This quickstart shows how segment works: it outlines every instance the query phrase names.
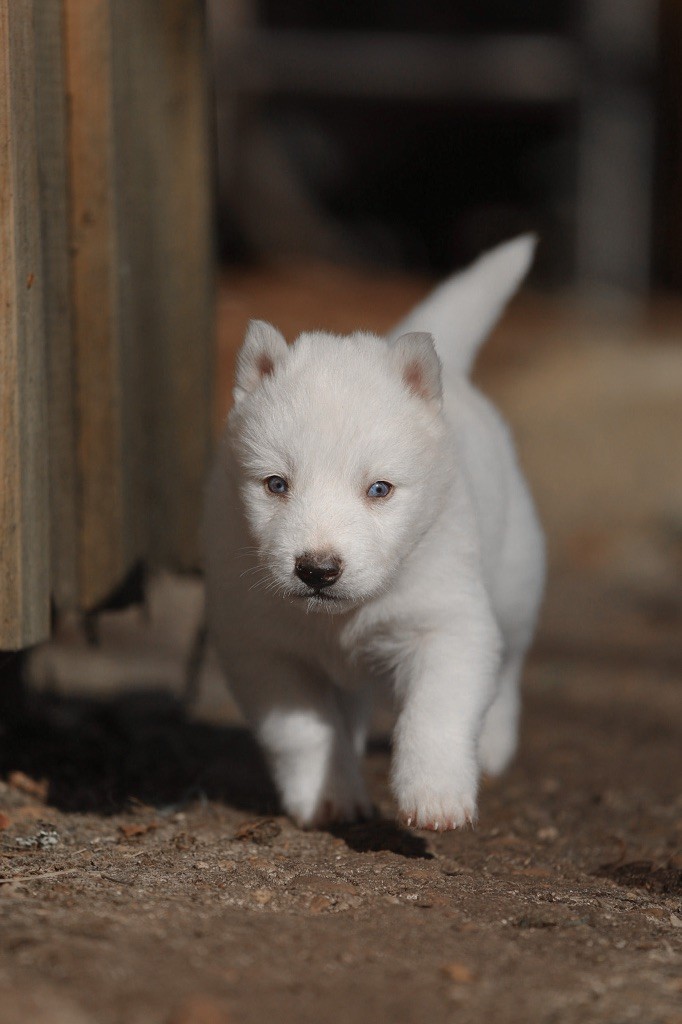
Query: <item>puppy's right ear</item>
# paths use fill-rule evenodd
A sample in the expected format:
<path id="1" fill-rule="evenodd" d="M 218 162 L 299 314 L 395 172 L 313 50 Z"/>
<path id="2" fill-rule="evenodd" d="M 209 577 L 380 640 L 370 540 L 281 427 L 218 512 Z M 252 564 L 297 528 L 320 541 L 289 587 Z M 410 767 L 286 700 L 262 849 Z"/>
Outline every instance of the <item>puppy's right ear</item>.
<path id="1" fill-rule="evenodd" d="M 239 401 L 247 394 L 254 392 L 265 378 L 273 374 L 280 363 L 287 356 L 288 347 L 283 335 L 270 324 L 260 320 L 251 320 L 248 325 L 244 342 L 237 358 L 236 375 L 234 394 L 235 401 Z"/>
<path id="2" fill-rule="evenodd" d="M 413 394 L 436 407 L 440 406 L 442 394 L 441 373 L 441 366 L 432 335 L 425 332 L 407 332 L 388 344 L 397 361 L 404 385 Z"/>

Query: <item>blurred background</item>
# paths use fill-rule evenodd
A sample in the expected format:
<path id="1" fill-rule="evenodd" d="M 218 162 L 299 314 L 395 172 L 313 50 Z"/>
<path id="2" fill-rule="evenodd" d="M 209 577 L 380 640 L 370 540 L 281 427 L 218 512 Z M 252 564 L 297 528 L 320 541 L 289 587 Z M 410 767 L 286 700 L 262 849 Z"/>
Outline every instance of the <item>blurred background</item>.
<path id="1" fill-rule="evenodd" d="M 681 17 L 678 3 L 647 0 L 559 0 L 553 5 L 499 0 L 413 3 L 324 4 L 209 0 L 217 110 L 220 247 L 226 261 L 303 258 L 374 264 L 444 274 L 501 238 L 533 226 L 544 239 L 538 278 L 547 284 L 629 289 L 679 285 L 680 218 L 678 193 L 680 76 L 677 58 Z"/>

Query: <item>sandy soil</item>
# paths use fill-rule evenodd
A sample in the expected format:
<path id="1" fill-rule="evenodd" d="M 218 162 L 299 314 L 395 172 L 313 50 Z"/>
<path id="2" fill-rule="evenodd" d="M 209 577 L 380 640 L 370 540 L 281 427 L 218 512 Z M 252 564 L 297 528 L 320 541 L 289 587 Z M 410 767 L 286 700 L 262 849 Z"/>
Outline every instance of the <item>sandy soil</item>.
<path id="1" fill-rule="evenodd" d="M 152 597 L 150 623 L 135 610 L 102 625 L 102 649 L 87 650 L 73 625 L 38 657 L 26 708 L 17 708 L 10 695 L 0 734 L 0 1017 L 0 1024 L 337 1024 L 417 1024 L 455 1021 L 473 1024 L 682 1024 L 682 592 L 682 491 L 679 459 L 666 461 L 664 442 L 680 427 L 680 352 L 665 339 L 619 349 L 547 347 L 547 324 L 535 324 L 535 348 L 517 344 L 513 316 L 508 348 L 489 364 L 488 383 L 514 422 L 550 534 L 551 581 L 539 640 L 527 671 L 521 755 L 507 776 L 483 789 L 477 829 L 442 835 L 411 834 L 396 828 L 386 782 L 390 749 L 380 727 L 368 761 L 368 779 L 381 817 L 370 825 L 304 834 L 280 816 L 259 756 L 209 671 L 200 703 L 187 715 L 180 704 L 182 660 L 197 613 L 196 583 L 173 591 L 166 581 Z M 271 305 L 259 309 L 251 283 L 229 293 L 233 306 L 280 321 L 274 286 L 266 290 Z M 404 297 L 400 288 L 376 315 L 376 327 L 391 321 Z M 330 292 L 308 277 L 306 286 L 321 302 Z M 283 282 L 281 304 L 291 301 L 291 281 Z"/>
<path id="2" fill-rule="evenodd" d="M 303 833 L 279 815 L 257 754 L 242 728 L 193 723 L 166 697 L 140 696 L 100 702 L 41 696 L 3 738 L 1 761 L 8 780 L 0 789 L 0 1017 L 1 1023 L 95 1021 L 104 1024 L 198 1024 L 331 1021 L 396 1022 L 448 1021 L 679 1024 L 682 1020 L 682 806 L 680 790 L 682 707 L 673 668 L 575 659 L 538 653 L 528 671 L 523 753 L 506 779 L 484 788 L 476 830 L 437 836 L 407 833 L 395 827 L 386 786 L 388 751 L 381 739 L 375 743 L 367 766 L 381 821 L 331 832 Z"/>

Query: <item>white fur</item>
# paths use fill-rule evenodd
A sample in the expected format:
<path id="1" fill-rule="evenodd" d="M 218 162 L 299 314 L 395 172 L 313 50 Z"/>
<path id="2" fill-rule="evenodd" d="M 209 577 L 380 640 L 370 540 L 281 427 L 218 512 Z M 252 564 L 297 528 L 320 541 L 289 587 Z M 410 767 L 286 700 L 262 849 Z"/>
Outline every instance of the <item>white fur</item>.
<path id="1" fill-rule="evenodd" d="M 290 347 L 271 325 L 252 323 L 238 362 L 235 400 L 208 485 L 205 515 L 207 607 L 210 632 L 237 700 L 263 748 L 286 811 L 305 826 L 355 818 L 372 812 L 360 769 L 373 683 L 381 679 L 393 682 L 400 709 L 394 740 L 392 783 L 401 819 L 411 826 L 449 830 L 475 818 L 479 771 L 502 772 L 516 749 L 519 674 L 534 628 L 545 573 L 542 534 L 505 424 L 466 376 L 477 348 L 529 267 L 535 241 L 526 235 L 496 249 L 438 289 L 386 340 L 363 332 L 340 338 L 321 332 L 304 333 Z M 337 600 L 319 598 L 294 574 L 295 559 L 308 554 L 336 555 L 344 563 L 340 578 L 324 592 Z M 368 498 L 367 489 L 376 481 L 388 481 L 395 487 L 388 498 Z M 271 494 L 263 481 L 273 474 L 288 480 L 287 495 Z M 429 334 L 404 332 L 433 332 L 445 369 L 441 388 L 441 365 Z"/>

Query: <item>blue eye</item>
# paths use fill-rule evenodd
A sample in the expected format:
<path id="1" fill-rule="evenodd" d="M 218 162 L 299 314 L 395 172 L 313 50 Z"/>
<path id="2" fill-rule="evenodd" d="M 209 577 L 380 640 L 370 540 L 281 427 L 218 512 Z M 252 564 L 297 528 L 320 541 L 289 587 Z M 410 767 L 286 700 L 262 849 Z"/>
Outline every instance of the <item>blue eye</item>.
<path id="1" fill-rule="evenodd" d="M 283 478 L 277 475 L 273 475 L 266 478 L 265 485 L 270 492 L 277 495 L 282 495 L 288 493 L 288 482 Z"/>
<path id="2" fill-rule="evenodd" d="M 371 498 L 383 498 L 389 495 L 393 488 L 390 483 L 383 481 L 377 481 L 371 485 L 367 491 L 367 495 Z"/>

